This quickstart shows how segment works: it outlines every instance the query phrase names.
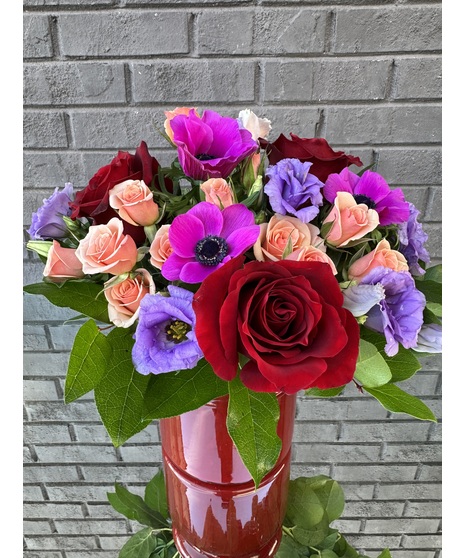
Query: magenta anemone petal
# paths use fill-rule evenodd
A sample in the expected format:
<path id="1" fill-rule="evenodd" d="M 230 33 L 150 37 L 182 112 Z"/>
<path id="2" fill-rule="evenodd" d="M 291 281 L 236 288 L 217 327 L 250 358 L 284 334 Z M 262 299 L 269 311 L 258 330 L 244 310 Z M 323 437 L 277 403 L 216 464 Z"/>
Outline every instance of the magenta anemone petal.
<path id="1" fill-rule="evenodd" d="M 206 236 L 204 222 L 200 219 L 190 213 L 188 214 L 182 214 L 175 217 L 169 229 L 169 241 L 175 253 L 184 258 L 188 258 L 192 257 L 197 243 Z"/>
<path id="2" fill-rule="evenodd" d="M 206 277 L 215 271 L 230 258 L 226 257 L 221 264 L 214 266 L 205 266 L 195 261 L 191 262 L 185 263 L 180 273 L 180 280 L 190 284 L 195 283 L 199 283 L 203 281 Z"/>
<path id="3" fill-rule="evenodd" d="M 228 255 L 231 257 L 235 257 L 241 254 L 253 246 L 259 236 L 260 230 L 259 225 L 252 225 L 247 227 L 243 227 L 231 233 L 226 239 L 228 246 Z"/>
<path id="4" fill-rule="evenodd" d="M 351 172 L 345 167 L 339 174 L 335 173 L 330 174 L 327 179 L 323 188 L 323 196 L 331 203 L 333 203 L 339 191 L 344 191 L 353 194 L 355 188 L 361 177 Z"/>
<path id="5" fill-rule="evenodd" d="M 249 226 L 255 223 L 253 212 L 244 205 L 239 203 L 228 206 L 222 211 L 223 219 L 223 227 L 221 231 L 221 236 L 226 239 L 228 238 L 231 233 L 243 227 Z"/>
<path id="6" fill-rule="evenodd" d="M 186 264 L 190 262 L 195 262 L 195 258 L 183 258 L 174 253 L 172 253 L 162 265 L 161 273 L 168 281 L 172 281 L 179 280 L 181 271 Z"/>
<path id="7" fill-rule="evenodd" d="M 214 204 L 207 202 L 200 202 L 192 207 L 187 214 L 183 215 L 179 217 L 191 216 L 192 215 L 203 223 L 204 233 L 202 237 L 197 239 L 197 241 L 206 236 L 211 235 L 218 235 L 223 236 L 221 233 L 223 226 L 224 218 L 220 209 Z"/>

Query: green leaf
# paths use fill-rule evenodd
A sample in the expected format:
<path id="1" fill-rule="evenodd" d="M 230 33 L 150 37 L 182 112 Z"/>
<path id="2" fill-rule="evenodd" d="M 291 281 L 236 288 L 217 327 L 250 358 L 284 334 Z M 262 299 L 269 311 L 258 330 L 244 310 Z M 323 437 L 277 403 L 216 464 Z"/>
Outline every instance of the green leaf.
<path id="1" fill-rule="evenodd" d="M 378 388 L 363 388 L 379 401 L 383 407 L 390 411 L 398 413 L 405 413 L 416 418 L 423 420 L 427 420 L 437 422 L 436 418 L 430 409 L 418 398 L 407 393 L 394 384 L 388 384 Z"/>
<path id="2" fill-rule="evenodd" d="M 68 307 L 100 322 L 110 323 L 108 316 L 108 303 L 104 296 L 99 296 L 102 290 L 102 286 L 95 283 L 69 280 L 59 285 L 54 283 L 38 283 L 24 286 L 23 290 L 30 294 L 37 294 L 42 295 L 48 299 L 54 305 L 60 307 Z"/>
<path id="3" fill-rule="evenodd" d="M 164 474 L 161 469 L 151 480 L 146 486 L 144 496 L 145 503 L 151 508 L 161 514 L 165 519 L 169 519 L 169 511 L 167 501 L 165 482 Z"/>
<path id="4" fill-rule="evenodd" d="M 283 532 L 281 542 L 278 550 L 274 558 L 300 558 L 309 556 L 308 551 L 308 547 L 300 544 L 291 537 L 287 533 Z"/>
<path id="5" fill-rule="evenodd" d="M 281 440 L 277 434 L 277 426 L 280 414 L 276 394 L 254 392 L 245 387 L 237 376 L 236 378 L 229 383 L 229 397 L 227 423 L 228 431 L 246 467 L 254 480 L 256 488 L 263 478 L 275 465 L 280 453 L 282 444 Z"/>
<path id="6" fill-rule="evenodd" d="M 210 364 L 203 358 L 193 369 L 155 375 L 151 377 L 145 394 L 143 414 L 145 420 L 151 420 L 175 416 L 198 408 L 215 398 L 228 394 L 228 383 L 217 376 L 213 371 Z"/>
<path id="7" fill-rule="evenodd" d="M 338 558 L 338 555 L 330 549 L 323 549 L 320 555 L 321 557 L 322 558 Z"/>
<path id="8" fill-rule="evenodd" d="M 114 509 L 129 519 L 137 521 L 142 524 L 158 529 L 166 529 L 169 525 L 165 518 L 159 512 L 152 509 L 147 505 L 141 497 L 131 492 L 119 483 L 115 483 L 115 493 L 107 493 L 107 498 Z"/>
<path id="9" fill-rule="evenodd" d="M 153 530 L 149 527 L 138 532 L 129 539 L 122 548 L 118 555 L 118 558 L 150 558 L 152 552 L 156 549 L 157 543 L 157 539 L 153 534 Z"/>
<path id="10" fill-rule="evenodd" d="M 90 320 L 83 324 L 76 334 L 70 356 L 64 391 L 65 403 L 69 403 L 77 399 L 95 388 L 105 373 L 111 353 L 111 347 L 105 335 L 102 334 L 93 320 Z"/>
<path id="11" fill-rule="evenodd" d="M 378 557 L 379 558 L 392 558 L 392 556 L 389 550 L 389 549 L 385 548 L 382 552 Z"/>
<path id="12" fill-rule="evenodd" d="M 333 397 L 338 395 L 344 391 L 345 385 L 340 387 L 336 388 L 325 389 L 311 388 L 305 391 L 305 395 L 309 396 L 326 398 L 327 397 Z"/>
<path id="13" fill-rule="evenodd" d="M 427 302 L 433 302 L 438 304 L 442 304 L 442 284 L 438 282 L 429 280 L 421 279 L 423 280 L 415 280 L 415 287 L 419 290 L 425 295 Z"/>
<path id="14" fill-rule="evenodd" d="M 425 274 L 422 276 L 424 280 L 433 281 L 438 283 L 442 283 L 442 264 L 437 264 L 437 265 L 429 267 L 430 268 L 426 269 Z"/>
<path id="15" fill-rule="evenodd" d="M 107 365 L 107 370 L 94 391 L 96 405 L 102 421 L 115 447 L 122 445 L 128 439 L 146 427 L 151 421 L 144 418 L 143 400 L 150 378 L 137 372 L 133 365 L 131 355 L 133 341 L 131 332 L 123 328 L 116 328 L 106 337 L 112 348 L 112 353 Z"/>
<path id="16" fill-rule="evenodd" d="M 378 350 L 389 367 L 392 376 L 389 383 L 394 383 L 408 379 L 421 369 L 421 364 L 415 355 L 409 350 L 399 345 L 398 353 L 392 357 L 388 357 L 384 351 L 384 348 L 386 341 L 384 336 L 369 329 L 364 327 L 360 328 L 361 337 L 375 346 Z"/>
<path id="17" fill-rule="evenodd" d="M 389 382 L 392 376 L 390 369 L 376 346 L 369 342 L 363 339 L 360 339 L 360 347 L 356 365 L 355 378 L 365 387 L 379 387 Z"/>
<path id="18" fill-rule="evenodd" d="M 329 520 L 325 511 L 323 511 L 322 520 L 317 524 L 313 525 L 311 529 L 306 529 L 301 527 L 297 525 L 290 529 L 292 533 L 296 540 L 302 544 L 309 546 L 315 546 L 320 545 L 327 535 L 329 527 Z"/>

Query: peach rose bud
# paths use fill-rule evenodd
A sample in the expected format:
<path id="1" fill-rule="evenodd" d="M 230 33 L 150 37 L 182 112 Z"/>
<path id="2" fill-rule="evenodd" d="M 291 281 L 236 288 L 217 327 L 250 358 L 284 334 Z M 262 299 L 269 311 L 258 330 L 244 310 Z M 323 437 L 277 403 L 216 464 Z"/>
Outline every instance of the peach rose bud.
<path id="1" fill-rule="evenodd" d="M 295 251 L 288 255 L 285 259 L 289 260 L 300 261 L 317 261 L 329 264 L 331 268 L 332 273 L 336 276 L 338 272 L 334 263 L 328 255 L 320 249 L 313 246 L 305 246 Z"/>
<path id="2" fill-rule="evenodd" d="M 213 204 L 222 209 L 234 204 L 233 192 L 231 187 L 225 179 L 221 178 L 212 178 L 201 184 L 200 188 L 205 194 L 205 201 Z"/>
<path id="3" fill-rule="evenodd" d="M 104 293 L 108 303 L 108 312 L 110 321 L 118 327 L 126 328 L 131 326 L 138 317 L 141 299 L 147 294 L 155 294 L 156 288 L 152 277 L 148 270 L 141 268 L 136 270 L 123 280 L 118 277 L 114 277 L 104 284 L 105 289 Z"/>
<path id="4" fill-rule="evenodd" d="M 318 228 L 313 225 L 303 223 L 300 219 L 293 217 L 276 214 L 271 217 L 270 222 L 260 224 L 260 234 L 253 248 L 255 258 L 259 261 L 277 261 L 282 259 L 288 249 L 292 252 L 304 246 L 310 246 L 318 237 Z"/>
<path id="5" fill-rule="evenodd" d="M 81 261 L 76 256 L 76 249 L 62 247 L 57 240 L 53 240 L 53 244 L 49 249 L 43 275 L 52 281 L 52 282 L 59 283 L 71 278 L 81 278 L 85 275 Z"/>
<path id="6" fill-rule="evenodd" d="M 159 210 L 158 206 L 153 199 L 153 194 L 143 180 L 127 180 L 111 188 L 109 192 L 109 204 L 113 209 L 117 210 L 120 217 L 125 221 L 136 226 L 149 226 L 155 223 L 159 216 Z"/>
<path id="7" fill-rule="evenodd" d="M 249 131 L 250 131 L 254 140 L 257 141 L 260 137 L 265 139 L 268 135 L 272 128 L 270 119 L 264 118 L 259 117 L 249 109 L 246 109 L 239 112 L 238 118 L 243 127 Z"/>
<path id="8" fill-rule="evenodd" d="M 173 132 L 171 128 L 170 121 L 176 116 L 181 115 L 188 115 L 190 110 L 195 110 L 195 114 L 200 117 L 200 116 L 197 112 L 196 108 L 192 107 L 177 107 L 172 111 L 165 111 L 164 113 L 166 117 L 164 124 L 164 128 L 167 135 L 172 142 L 173 138 Z"/>
<path id="9" fill-rule="evenodd" d="M 138 256 L 138 251 L 135 242 L 131 236 L 123 234 L 123 221 L 114 216 L 107 224 L 95 225 L 90 226 L 87 235 L 79 243 L 76 253 L 77 258 L 82 262 L 83 272 L 87 274 L 106 273 L 110 273 L 114 275 L 120 275 L 131 270 L 136 263 Z"/>
<path id="10" fill-rule="evenodd" d="M 363 204 L 357 204 L 352 194 L 341 190 L 337 194 L 333 207 L 322 224 L 333 222 L 330 230 L 326 237 L 326 242 L 331 245 L 338 247 L 347 245 L 350 241 L 362 238 L 367 234 L 375 229 L 379 224 L 379 214 L 373 209 L 369 209 L 367 205 Z"/>
<path id="11" fill-rule="evenodd" d="M 378 243 L 374 250 L 355 261 L 350 267 L 348 271 L 348 275 L 349 279 L 354 280 L 358 282 L 373 269 L 378 266 L 389 268 L 395 271 L 409 271 L 409 266 L 406 259 L 403 254 L 395 250 L 391 249 L 389 242 L 384 239 Z"/>
<path id="12" fill-rule="evenodd" d="M 166 224 L 161 226 L 156 233 L 149 250 L 150 258 L 150 263 L 155 267 L 161 270 L 162 267 L 167 258 L 171 255 L 172 251 L 171 245 L 169 241 L 169 231 L 170 225 Z"/>

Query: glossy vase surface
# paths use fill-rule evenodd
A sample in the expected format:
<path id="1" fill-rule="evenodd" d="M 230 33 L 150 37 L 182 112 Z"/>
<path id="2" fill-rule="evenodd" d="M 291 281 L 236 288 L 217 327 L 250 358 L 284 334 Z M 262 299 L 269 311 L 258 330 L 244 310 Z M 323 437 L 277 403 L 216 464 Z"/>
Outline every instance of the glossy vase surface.
<path id="1" fill-rule="evenodd" d="M 244 465 L 227 431 L 226 423 L 228 396 L 221 397 L 193 411 L 174 417 L 160 420 L 160 427 L 166 488 L 176 547 L 183 558 L 264 558 L 274 556 L 279 546 L 286 507 L 291 460 L 291 451 L 296 405 L 296 395 L 279 394 L 280 418 L 278 425 L 278 434 L 282 441 L 281 454 L 274 468 L 262 481 L 257 489 L 248 471 Z"/>

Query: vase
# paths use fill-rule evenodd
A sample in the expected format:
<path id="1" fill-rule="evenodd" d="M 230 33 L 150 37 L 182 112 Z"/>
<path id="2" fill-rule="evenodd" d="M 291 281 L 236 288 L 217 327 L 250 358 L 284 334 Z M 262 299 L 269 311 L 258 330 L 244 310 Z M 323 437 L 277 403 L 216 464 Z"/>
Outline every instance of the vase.
<path id="1" fill-rule="evenodd" d="M 169 510 L 172 521 L 173 537 L 178 551 L 183 558 L 264 558 L 274 556 L 279 547 L 286 508 L 291 459 L 291 451 L 296 405 L 296 395 L 279 394 L 280 417 L 277 432 L 282 441 L 282 448 L 275 466 L 263 479 L 256 490 L 252 477 L 244 465 L 228 433 L 226 424 L 228 401 L 228 395 L 213 400 L 200 408 L 175 417 L 160 420 L 160 429 L 165 480 Z"/>

